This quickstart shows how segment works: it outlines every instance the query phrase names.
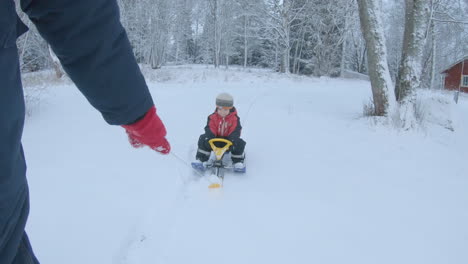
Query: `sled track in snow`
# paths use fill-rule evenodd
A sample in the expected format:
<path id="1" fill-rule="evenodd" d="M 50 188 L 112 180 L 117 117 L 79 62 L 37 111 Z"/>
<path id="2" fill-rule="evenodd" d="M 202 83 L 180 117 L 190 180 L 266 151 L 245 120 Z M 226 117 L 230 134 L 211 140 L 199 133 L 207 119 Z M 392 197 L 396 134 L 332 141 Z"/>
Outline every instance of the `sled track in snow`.
<path id="1" fill-rule="evenodd" d="M 180 210 L 183 210 L 183 202 L 190 197 L 189 193 L 189 187 L 195 179 L 192 179 L 193 175 L 189 175 L 184 173 L 180 166 L 176 166 L 178 177 L 180 183 L 170 207 L 168 205 L 163 212 L 150 212 L 146 218 L 136 222 L 133 228 L 129 230 L 128 234 L 121 243 L 118 251 L 114 255 L 112 263 L 117 264 L 136 264 L 132 257 L 132 253 L 138 251 L 145 246 L 144 243 L 153 243 L 161 246 L 156 249 L 155 255 L 158 255 L 157 259 L 164 262 L 164 253 L 169 245 L 165 242 L 170 241 L 173 234 L 173 228 L 177 221 L 180 215 Z M 248 105 L 247 111 L 245 113 L 244 126 L 250 121 L 250 112 L 254 109 L 258 102 L 269 93 L 269 88 L 263 88 L 251 101 Z M 196 150 L 192 145 L 187 154 L 187 159 L 190 160 Z M 155 228 L 153 224 L 156 220 L 160 224 L 162 220 L 165 224 Z M 177 160 L 178 164 L 182 163 L 182 160 Z M 188 166 L 188 162 L 183 162 Z M 173 157 L 175 160 L 180 158 Z"/>
<path id="2" fill-rule="evenodd" d="M 150 208 L 148 214 L 144 219 L 137 221 L 122 242 L 117 252 L 114 254 L 112 263 L 117 264 L 136 264 L 135 260 L 132 260 L 133 252 L 137 252 L 146 245 L 144 243 L 151 243 L 157 245 L 154 251 L 155 257 L 158 261 L 164 263 L 165 253 L 169 244 L 166 242 L 171 241 L 175 224 L 177 223 L 182 210 L 184 201 L 190 197 L 188 188 L 194 180 L 190 175 L 184 174 L 180 166 L 176 166 L 179 182 L 176 191 L 172 200 L 169 205 L 165 206 L 163 211 L 155 211 Z M 196 149 L 192 146 L 188 151 L 187 156 L 192 156 L 192 152 Z M 177 160 L 178 164 L 183 161 Z M 152 223 L 158 223 L 157 225 Z"/>
<path id="3" fill-rule="evenodd" d="M 249 120 L 250 112 L 254 105 L 256 105 L 257 101 L 261 98 L 265 97 L 268 93 L 269 92 L 268 88 L 264 88 L 262 92 L 257 94 L 252 100 L 248 107 L 247 112 L 246 110 L 244 126 L 246 125 Z"/>

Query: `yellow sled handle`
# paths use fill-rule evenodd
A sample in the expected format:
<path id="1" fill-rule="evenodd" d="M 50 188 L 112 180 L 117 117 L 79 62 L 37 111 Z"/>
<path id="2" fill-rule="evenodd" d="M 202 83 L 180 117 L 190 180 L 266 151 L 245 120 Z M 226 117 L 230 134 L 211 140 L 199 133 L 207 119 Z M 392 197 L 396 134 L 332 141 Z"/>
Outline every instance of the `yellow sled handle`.
<path id="1" fill-rule="evenodd" d="M 229 147 L 234 144 L 230 141 L 226 139 L 220 138 L 213 138 L 208 141 L 210 145 L 216 156 L 216 160 L 220 160 L 224 154 L 229 148 Z M 216 142 L 221 142 L 225 143 L 224 147 L 220 148 L 216 147 L 214 143 Z"/>

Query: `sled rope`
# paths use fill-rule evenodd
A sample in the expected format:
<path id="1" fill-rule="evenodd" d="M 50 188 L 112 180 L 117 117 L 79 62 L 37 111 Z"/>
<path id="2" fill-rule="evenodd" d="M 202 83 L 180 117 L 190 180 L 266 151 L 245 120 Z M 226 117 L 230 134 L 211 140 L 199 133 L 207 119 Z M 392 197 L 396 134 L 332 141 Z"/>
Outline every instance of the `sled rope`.
<path id="1" fill-rule="evenodd" d="M 194 171 L 200 176 L 204 178 L 210 182 L 209 188 L 217 188 L 221 187 L 222 184 L 215 183 L 209 179 L 206 179 L 202 173 L 195 169 L 187 162 L 179 156 L 173 151 L 169 152 L 180 162 Z M 182 179 L 182 175 L 180 174 L 179 175 Z"/>
<path id="2" fill-rule="evenodd" d="M 194 171 L 200 176 L 203 177 L 204 175 L 198 171 L 193 168 L 192 167 L 190 164 L 176 154 L 175 155 L 174 151 L 169 152 L 180 162 Z"/>

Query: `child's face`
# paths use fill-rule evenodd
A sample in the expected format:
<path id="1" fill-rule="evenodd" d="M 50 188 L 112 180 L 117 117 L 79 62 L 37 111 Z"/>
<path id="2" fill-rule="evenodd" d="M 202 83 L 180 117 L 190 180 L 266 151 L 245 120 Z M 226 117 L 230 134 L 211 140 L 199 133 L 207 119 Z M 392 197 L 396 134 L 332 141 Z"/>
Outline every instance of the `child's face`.
<path id="1" fill-rule="evenodd" d="M 224 118 L 225 117 L 230 113 L 230 109 L 228 109 L 221 107 L 217 107 L 217 111 L 218 115 L 219 115 Z"/>

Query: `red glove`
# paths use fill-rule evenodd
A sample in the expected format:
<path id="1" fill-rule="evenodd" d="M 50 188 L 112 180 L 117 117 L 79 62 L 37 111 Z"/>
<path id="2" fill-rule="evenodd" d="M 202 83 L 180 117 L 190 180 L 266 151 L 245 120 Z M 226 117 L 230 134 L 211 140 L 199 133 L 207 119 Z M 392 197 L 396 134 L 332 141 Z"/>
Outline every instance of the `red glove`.
<path id="1" fill-rule="evenodd" d="M 166 130 L 164 125 L 161 120 L 156 113 L 156 109 L 153 105 L 148 111 L 143 118 L 132 124 L 128 125 L 122 125 L 123 128 L 125 128 L 127 134 L 131 145 L 136 148 L 142 147 L 145 145 L 156 151 L 157 151 L 163 154 L 168 154 L 171 148 L 169 142 L 165 139 L 166 134 Z"/>

